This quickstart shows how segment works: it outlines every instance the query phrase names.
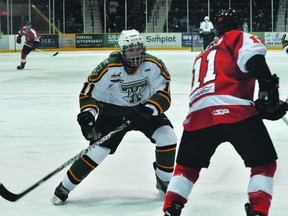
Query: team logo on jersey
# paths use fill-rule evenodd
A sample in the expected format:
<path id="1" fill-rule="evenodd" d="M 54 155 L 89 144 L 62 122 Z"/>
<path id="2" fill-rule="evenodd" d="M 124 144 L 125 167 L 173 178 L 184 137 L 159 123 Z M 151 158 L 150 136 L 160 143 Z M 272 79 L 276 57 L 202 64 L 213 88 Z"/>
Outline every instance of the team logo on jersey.
<path id="1" fill-rule="evenodd" d="M 230 113 L 229 109 L 217 109 L 213 111 L 212 114 L 213 115 L 224 115 L 228 113 Z"/>
<path id="2" fill-rule="evenodd" d="M 100 63 L 92 72 L 92 76 L 98 76 L 100 71 L 102 70 L 102 66 Z"/>
<path id="3" fill-rule="evenodd" d="M 121 72 L 117 73 L 113 73 L 110 78 L 110 82 L 111 82 L 115 83 L 123 81 L 122 77 L 121 76 Z"/>
<path id="4" fill-rule="evenodd" d="M 128 94 L 124 97 L 122 98 L 125 100 L 129 103 L 137 103 L 143 100 L 143 91 L 147 88 L 148 82 L 146 77 L 146 79 L 134 81 L 134 82 L 125 83 L 121 83 L 120 86 L 121 92 Z"/>

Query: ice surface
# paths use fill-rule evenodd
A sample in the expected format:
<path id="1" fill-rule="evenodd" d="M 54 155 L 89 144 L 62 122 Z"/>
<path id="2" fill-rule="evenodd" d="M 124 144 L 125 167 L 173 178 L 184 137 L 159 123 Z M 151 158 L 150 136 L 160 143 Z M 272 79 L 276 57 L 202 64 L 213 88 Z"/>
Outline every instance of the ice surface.
<path id="1" fill-rule="evenodd" d="M 58 56 L 53 57 L 34 51 L 28 57 L 25 70 L 15 70 L 20 60 L 20 53 L 0 53 L 0 181 L 12 192 L 19 193 L 32 185 L 82 150 L 87 147 L 87 143 L 82 136 L 76 118 L 79 111 L 78 96 L 84 81 L 97 64 L 108 56 L 111 51 L 95 51 L 59 52 Z M 62 179 L 67 169 L 65 169 L 16 202 L 12 203 L 0 198 L 0 216 L 29 216 L 33 215 L 46 216 L 83 216 L 110 216 L 114 215 L 153 216 L 162 215 L 163 197 L 159 196 L 155 186 L 155 178 L 152 163 L 154 159 L 154 146 L 140 133 L 130 131 L 124 139 L 115 155 L 110 156 L 71 193 L 66 205 L 56 207 L 49 202 L 55 188 Z M 204 169 L 189 198 L 189 202 L 183 211 L 183 215 L 204 216 L 244 216 L 244 204 L 247 200 L 246 193 L 250 170 L 245 168 L 240 158 L 228 143 L 224 143 L 218 149 L 211 162 L 209 169 Z M 174 125 L 179 140 L 182 132 L 182 122 L 187 112 L 188 98 L 192 65 L 196 52 L 184 51 L 150 51 L 148 52 L 159 57 L 165 62 L 172 76 L 172 105 L 167 114 Z M 276 173 L 273 199 L 270 216 L 288 215 L 287 201 L 288 197 L 288 126 L 280 120 L 275 122 L 265 121 L 278 152 L 278 169 Z M 280 78 L 280 99 L 286 99 L 288 95 L 288 57 L 284 52 L 270 50 L 267 54 L 267 60 L 272 72 L 277 74 Z"/>

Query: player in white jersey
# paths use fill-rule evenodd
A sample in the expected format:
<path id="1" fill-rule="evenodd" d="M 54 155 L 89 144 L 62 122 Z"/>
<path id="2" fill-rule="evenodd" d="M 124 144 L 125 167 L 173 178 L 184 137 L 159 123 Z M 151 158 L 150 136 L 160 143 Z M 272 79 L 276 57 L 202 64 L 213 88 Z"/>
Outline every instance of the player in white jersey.
<path id="1" fill-rule="evenodd" d="M 245 204 L 246 216 L 268 216 L 272 197 L 273 183 L 273 177 L 276 170 L 277 155 L 270 137 L 262 119 L 277 120 L 283 117 L 286 113 L 287 104 L 279 100 L 278 87 L 278 76 L 271 74 L 265 59 L 266 47 L 261 41 L 250 34 L 241 31 L 242 24 L 239 12 L 232 9 L 219 11 L 216 17 L 215 28 L 217 32 L 218 39 L 203 52 L 196 57 L 192 72 L 192 86 L 191 90 L 188 115 L 184 121 L 184 129 L 179 147 L 174 174 L 168 187 L 163 210 L 166 216 L 179 216 L 198 178 L 202 168 L 208 168 L 211 158 L 220 144 L 224 142 L 230 142 L 251 172 L 248 188 L 248 198 L 249 202 Z M 255 81 L 256 79 L 260 85 L 258 99 L 253 101 Z"/>
<path id="2" fill-rule="evenodd" d="M 21 44 L 22 38 L 23 35 L 25 38 L 25 42 L 22 49 L 21 54 L 21 59 L 19 67 L 18 65 L 17 68 L 19 70 L 24 69 L 26 62 L 27 54 L 28 56 L 30 52 L 36 48 L 37 48 L 40 42 L 39 40 L 38 33 L 35 29 L 32 28 L 32 25 L 30 21 L 27 21 L 23 27 L 19 30 L 18 35 L 16 41 L 19 44 Z"/>
<path id="3" fill-rule="evenodd" d="M 202 39 L 203 37 L 203 50 L 205 50 L 207 46 L 208 46 L 210 42 L 212 42 L 215 36 L 214 29 L 214 27 L 208 16 L 205 16 L 204 19 L 204 21 L 200 23 L 199 34 Z"/>
<path id="4" fill-rule="evenodd" d="M 51 201 L 56 205 L 64 202 L 68 197 L 68 193 L 72 190 L 93 170 L 110 154 L 114 153 L 123 138 L 128 131 L 134 130 L 142 132 L 151 142 L 155 144 L 155 153 L 156 161 L 152 164 L 155 170 L 156 180 L 156 187 L 165 194 L 167 187 L 173 173 L 174 167 L 177 138 L 170 121 L 164 113 L 170 106 L 171 101 L 170 94 L 170 75 L 162 60 L 147 53 L 142 37 L 138 31 L 134 30 L 123 30 L 118 41 L 120 50 L 112 53 L 94 69 L 86 81 L 80 94 L 80 108 L 81 112 L 78 116 L 78 120 L 84 137 L 92 143 L 99 137 L 108 133 L 128 120 L 132 122 L 131 126 L 127 130 L 119 132 L 101 145 L 96 147 L 78 160 L 74 162 L 68 171 L 63 180 L 56 189 Z M 135 143 L 135 150 L 137 145 L 143 145 L 140 143 Z"/>
<path id="5" fill-rule="evenodd" d="M 284 33 L 281 39 L 283 49 L 284 49 L 287 54 L 288 54 L 288 33 Z"/>

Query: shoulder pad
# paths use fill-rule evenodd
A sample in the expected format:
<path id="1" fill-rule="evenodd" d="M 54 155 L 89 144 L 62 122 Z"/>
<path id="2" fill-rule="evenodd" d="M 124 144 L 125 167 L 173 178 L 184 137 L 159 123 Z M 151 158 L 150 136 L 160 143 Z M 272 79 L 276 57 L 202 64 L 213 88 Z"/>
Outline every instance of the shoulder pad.
<path id="1" fill-rule="evenodd" d="M 113 58 L 118 57 L 122 54 L 121 53 L 118 49 L 117 51 L 115 51 L 111 53 L 110 52 L 109 58 L 112 57 Z"/>

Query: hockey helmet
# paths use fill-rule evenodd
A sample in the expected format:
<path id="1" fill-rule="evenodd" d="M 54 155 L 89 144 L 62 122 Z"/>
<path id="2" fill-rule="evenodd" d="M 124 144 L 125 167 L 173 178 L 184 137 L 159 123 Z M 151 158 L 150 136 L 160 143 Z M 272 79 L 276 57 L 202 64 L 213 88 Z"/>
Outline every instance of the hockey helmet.
<path id="1" fill-rule="evenodd" d="M 25 26 L 30 26 L 31 28 L 32 24 L 31 21 L 26 21 L 25 24 Z"/>
<path id="2" fill-rule="evenodd" d="M 221 10 L 216 14 L 215 21 L 215 27 L 217 34 L 217 36 L 221 36 L 222 35 L 226 32 L 233 30 L 242 30 L 243 21 L 240 15 L 240 11 L 239 10 L 231 9 L 227 9 L 225 10 Z"/>
<path id="3" fill-rule="evenodd" d="M 27 32 L 29 32 L 31 29 L 32 25 L 30 21 L 26 21 L 24 27 L 25 25 L 26 31 Z"/>
<path id="4" fill-rule="evenodd" d="M 123 58 L 128 67 L 135 68 L 136 66 L 136 68 L 140 65 L 141 65 L 145 58 L 146 54 L 146 48 L 143 41 L 142 37 L 138 31 L 134 29 L 130 30 L 123 30 L 120 35 L 118 39 L 118 44 Z"/>
<path id="5" fill-rule="evenodd" d="M 204 19 L 205 22 L 209 22 L 209 17 L 207 16 L 205 16 Z"/>

